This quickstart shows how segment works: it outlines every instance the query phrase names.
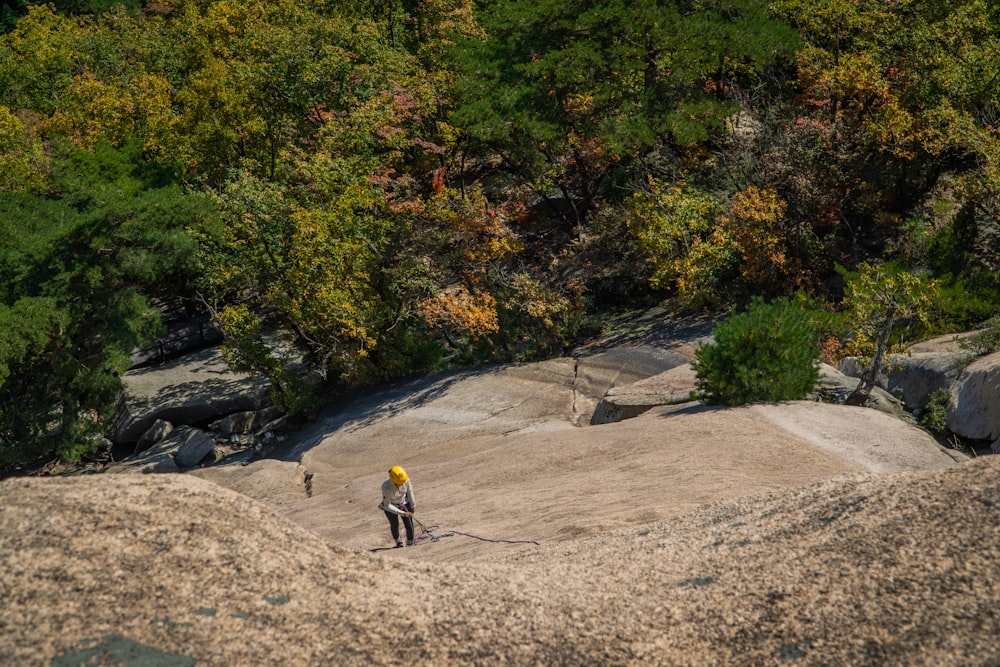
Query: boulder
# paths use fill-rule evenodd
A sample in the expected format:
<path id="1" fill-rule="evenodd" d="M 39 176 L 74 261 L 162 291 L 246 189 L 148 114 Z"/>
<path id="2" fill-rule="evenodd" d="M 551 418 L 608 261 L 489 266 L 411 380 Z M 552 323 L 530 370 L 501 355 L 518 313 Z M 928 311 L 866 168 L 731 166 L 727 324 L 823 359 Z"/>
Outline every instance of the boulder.
<path id="1" fill-rule="evenodd" d="M 695 387 L 695 374 L 689 362 L 642 380 L 620 387 L 613 387 L 608 390 L 597 406 L 590 421 L 591 425 L 612 423 L 635 417 L 656 406 L 684 403 L 691 400 L 691 394 Z"/>
<path id="2" fill-rule="evenodd" d="M 938 353 L 931 352 L 907 354 L 892 355 L 885 388 L 892 394 L 900 397 L 909 409 L 923 408 L 927 406 L 930 396 L 936 391 L 950 388 L 965 367 L 975 356 L 970 352 L 952 352 Z"/>
<path id="3" fill-rule="evenodd" d="M 577 356 L 574 389 L 578 392 L 598 399 L 615 387 L 623 387 L 689 363 L 688 358 L 677 352 L 650 345 L 641 345 L 607 349 L 591 354 Z"/>
<path id="4" fill-rule="evenodd" d="M 134 455 L 148 450 L 153 445 L 167 437 L 173 429 L 173 425 L 169 422 L 158 418 L 143 435 L 139 438 L 134 450 Z"/>
<path id="5" fill-rule="evenodd" d="M 813 397 L 814 399 L 843 404 L 858 386 L 858 378 L 848 375 L 825 363 L 821 363 L 819 368 L 820 376 Z M 901 402 L 886 390 L 877 386 L 871 392 L 866 407 L 874 409 L 896 416 L 902 416 L 904 412 Z"/>
<path id="6" fill-rule="evenodd" d="M 941 389 L 949 389 L 965 367 L 975 356 L 970 352 L 964 351 L 934 351 L 890 355 L 887 371 L 880 372 L 876 381 L 878 387 L 899 398 L 910 410 L 926 408 L 931 393 Z M 846 376 L 860 379 L 865 370 L 855 357 L 847 357 L 840 363 L 839 370 Z"/>
<path id="7" fill-rule="evenodd" d="M 108 467 L 107 472 L 114 473 L 179 473 L 180 469 L 175 460 L 174 456 L 177 445 L 169 439 L 161 440 L 138 454 L 128 458 L 121 462 L 112 464 Z"/>
<path id="8" fill-rule="evenodd" d="M 859 358 L 855 357 L 844 357 L 835 369 L 845 376 L 851 378 L 861 379 L 866 369 L 861 362 Z M 886 381 L 886 377 L 884 373 L 880 373 L 876 379 L 876 384 L 880 386 L 884 386 Z"/>
<path id="9" fill-rule="evenodd" d="M 275 406 L 256 411 L 244 411 L 228 415 L 209 424 L 207 428 L 224 436 L 249 434 L 261 430 L 262 425 L 266 425 L 281 417 L 281 413 Z"/>
<path id="10" fill-rule="evenodd" d="M 259 410 L 269 404 L 269 385 L 266 378 L 231 371 L 226 365 L 217 347 L 203 350 L 162 365 L 130 370 L 124 377 L 125 394 L 108 437 L 118 445 L 134 443 L 158 420 L 168 421 L 174 424 L 196 424 L 238 412 Z"/>
<path id="11" fill-rule="evenodd" d="M 947 407 L 947 420 L 949 430 L 962 437 L 974 440 L 1000 439 L 1000 351 L 978 358 L 966 367 L 952 386 L 951 395 Z"/>
<path id="12" fill-rule="evenodd" d="M 177 465 L 183 468 L 189 468 L 194 467 L 214 449 L 215 445 L 214 439 L 200 429 L 188 426 L 180 426 L 174 430 L 165 442 L 173 443 L 176 447 L 176 452 L 174 456 Z"/>

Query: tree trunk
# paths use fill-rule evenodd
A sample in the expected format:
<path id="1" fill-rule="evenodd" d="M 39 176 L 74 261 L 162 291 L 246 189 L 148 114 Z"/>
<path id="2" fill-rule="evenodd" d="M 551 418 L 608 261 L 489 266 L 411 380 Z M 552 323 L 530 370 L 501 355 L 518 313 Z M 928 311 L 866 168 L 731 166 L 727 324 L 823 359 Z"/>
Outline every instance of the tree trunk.
<path id="1" fill-rule="evenodd" d="M 888 345 L 889 338 L 894 324 L 896 308 L 891 308 L 878 333 L 875 352 L 870 366 L 864 374 L 858 386 L 848 398 L 846 402 L 851 405 L 866 406 L 873 390 L 877 383 L 878 375 L 882 367 Z"/>

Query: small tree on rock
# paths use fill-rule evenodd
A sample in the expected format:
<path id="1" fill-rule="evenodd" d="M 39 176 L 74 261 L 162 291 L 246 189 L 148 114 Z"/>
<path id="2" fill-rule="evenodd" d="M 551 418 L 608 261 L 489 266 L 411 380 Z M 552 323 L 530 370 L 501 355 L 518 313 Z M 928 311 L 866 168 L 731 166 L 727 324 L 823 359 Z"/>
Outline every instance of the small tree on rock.
<path id="1" fill-rule="evenodd" d="M 901 326 L 916 323 L 927 324 L 939 290 L 937 281 L 892 266 L 862 263 L 857 274 L 849 275 L 845 290 L 844 304 L 853 327 L 852 351 L 866 369 L 857 387 L 847 399 L 848 404 L 866 406 L 890 350 L 890 340 L 893 332 Z"/>

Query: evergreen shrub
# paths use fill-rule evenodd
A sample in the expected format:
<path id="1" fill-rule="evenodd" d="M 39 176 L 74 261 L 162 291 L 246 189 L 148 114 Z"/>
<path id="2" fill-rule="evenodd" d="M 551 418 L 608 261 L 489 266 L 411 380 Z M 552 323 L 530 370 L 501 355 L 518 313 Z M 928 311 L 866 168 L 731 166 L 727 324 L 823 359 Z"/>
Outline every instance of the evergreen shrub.
<path id="1" fill-rule="evenodd" d="M 768 304 L 758 297 L 754 299 L 745 312 L 731 317 L 718 324 L 713 332 L 714 343 L 699 346 L 693 366 L 696 373 L 696 385 L 699 399 L 712 404 L 737 405 L 758 401 L 800 400 L 813 391 L 819 378 L 819 354 L 818 335 L 813 315 L 798 304 L 782 298 Z"/>
<path id="2" fill-rule="evenodd" d="M 947 405 L 950 398 L 950 392 L 946 389 L 939 389 L 932 393 L 929 398 L 923 414 L 920 420 L 920 424 L 935 435 L 940 436 L 948 432 L 947 415 Z"/>
<path id="3" fill-rule="evenodd" d="M 1000 315 L 995 315 L 985 322 L 981 330 L 969 337 L 958 342 L 961 348 L 969 350 L 980 356 L 993 353 L 1000 350 Z"/>

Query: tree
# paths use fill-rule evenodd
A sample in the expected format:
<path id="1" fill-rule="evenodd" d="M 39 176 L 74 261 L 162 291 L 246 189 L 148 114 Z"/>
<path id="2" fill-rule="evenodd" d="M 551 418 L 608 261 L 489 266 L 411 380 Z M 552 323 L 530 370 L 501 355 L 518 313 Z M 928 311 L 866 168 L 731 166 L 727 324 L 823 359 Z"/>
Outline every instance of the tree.
<path id="1" fill-rule="evenodd" d="M 927 324 L 934 305 L 938 288 L 937 282 L 896 267 L 863 262 L 857 273 L 849 275 L 845 290 L 844 305 L 852 330 L 851 352 L 861 358 L 866 370 L 849 400 L 852 404 L 866 405 L 880 373 L 885 371 L 885 359 L 890 350 L 891 337 L 900 326 L 910 327 L 918 323 Z"/>
<path id="2" fill-rule="evenodd" d="M 1000 98 L 995 84 L 1000 73 L 1000 13 L 994 4 L 983 0 L 878 2 L 779 0 L 775 9 L 800 30 L 806 42 L 797 59 L 802 123 L 823 128 L 830 148 L 809 171 L 822 175 L 835 170 L 850 176 L 841 189 L 832 183 L 824 189 L 836 193 L 829 207 L 850 230 L 854 242 L 872 246 L 893 239 L 919 212 L 920 201 L 940 182 L 964 204 L 983 209 L 982 224 L 989 226 L 1000 183 L 996 178 L 999 153 L 996 128 L 1000 120 Z M 855 251 L 856 262 L 864 258 Z"/>
<path id="3" fill-rule="evenodd" d="M 53 158 L 53 172 L 46 197 L 26 191 L 0 192 L 0 410 L 0 462 L 23 462 L 54 453 L 70 461 L 94 450 L 121 393 L 121 374 L 130 366 L 129 353 L 160 330 L 160 314 L 152 299 L 183 295 L 195 269 L 193 244 L 180 226 L 210 214 L 203 200 L 184 193 L 176 183 L 176 173 L 143 163 L 139 146 L 134 142 L 122 151 L 98 142 L 93 153 L 61 144 Z"/>
<path id="4" fill-rule="evenodd" d="M 670 184 L 649 177 L 646 187 L 634 193 L 625 206 L 626 221 L 653 270 L 649 280 L 653 288 L 676 291 L 682 303 L 691 308 L 713 307 L 720 303 L 720 283 L 736 274 L 738 256 L 734 241 L 717 223 L 722 208 L 711 195 L 683 182 Z"/>
<path id="5" fill-rule="evenodd" d="M 46 178 L 47 160 L 40 140 L 37 136 L 33 136 L 20 120 L 6 107 L 0 105 L 0 190 L 38 189 L 43 187 Z"/>
<path id="6" fill-rule="evenodd" d="M 814 390 L 819 377 L 818 365 L 819 357 L 818 335 L 811 315 L 799 304 L 782 297 L 769 304 L 755 297 L 745 312 L 728 318 L 716 326 L 713 332 L 714 343 L 698 346 L 692 366 L 696 373 L 696 386 L 700 398 L 710 403 L 737 405 L 758 401 L 800 400 Z"/>
<path id="7" fill-rule="evenodd" d="M 762 3 L 731 0 L 704 2 L 645 0 L 638 2 L 562 2 L 554 0 L 483 3 L 478 16 L 489 38 L 462 41 L 458 57 L 465 73 L 458 86 L 458 106 L 452 118 L 471 138 L 502 159 L 504 167 L 539 199 L 562 198 L 569 210 L 563 216 L 570 225 L 581 225 L 616 173 L 665 146 L 690 147 L 725 130 L 725 120 L 738 110 L 726 93 L 735 81 L 757 74 L 780 57 L 790 55 L 798 42 L 792 29 L 770 16 Z"/>

